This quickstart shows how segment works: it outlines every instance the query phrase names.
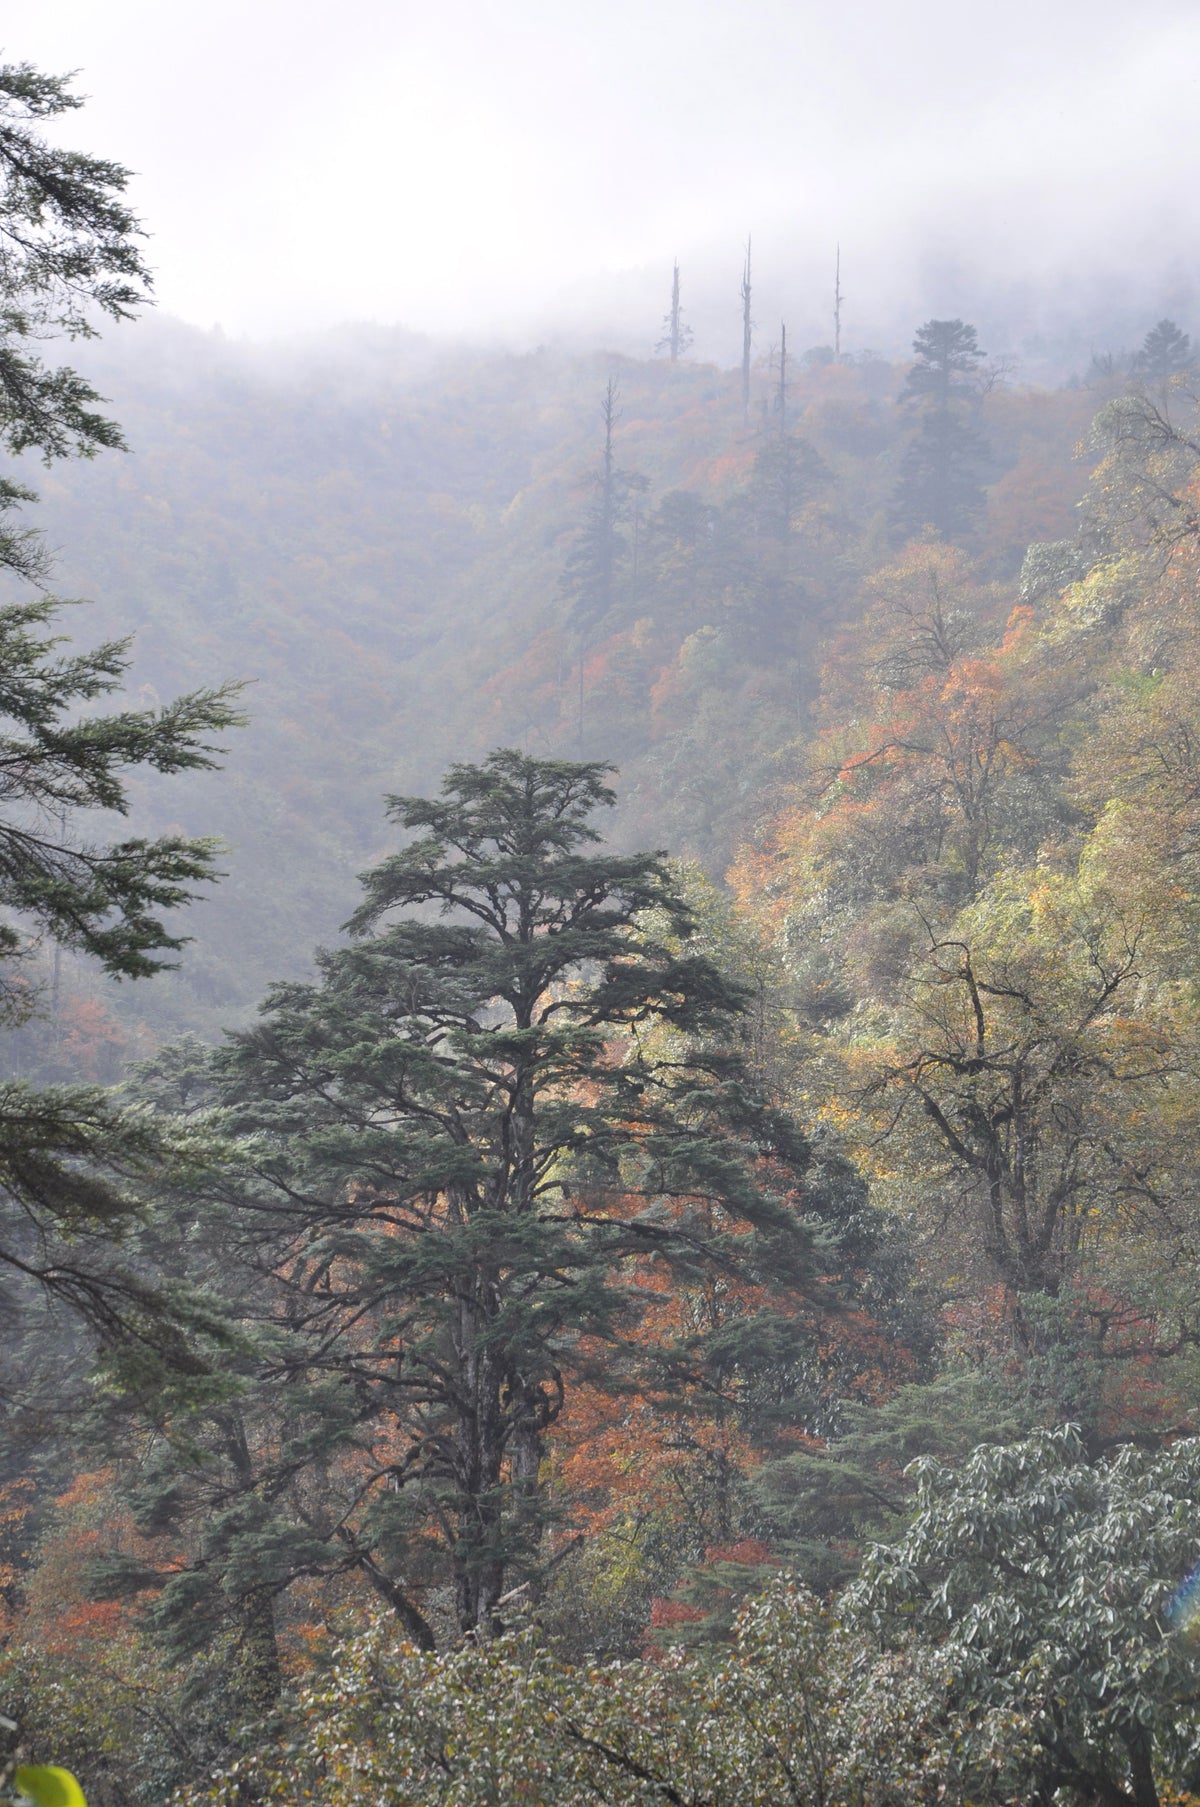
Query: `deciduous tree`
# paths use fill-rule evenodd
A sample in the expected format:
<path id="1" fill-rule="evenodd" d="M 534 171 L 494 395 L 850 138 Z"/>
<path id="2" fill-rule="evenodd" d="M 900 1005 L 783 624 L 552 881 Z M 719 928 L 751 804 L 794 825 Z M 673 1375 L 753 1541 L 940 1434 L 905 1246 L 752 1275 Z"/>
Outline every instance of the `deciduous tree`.
<path id="1" fill-rule="evenodd" d="M 1007 1447 L 982 1447 L 956 1472 L 928 1459 L 918 1466 L 917 1511 L 910 1530 L 896 1545 L 873 1550 L 847 1601 L 852 1621 L 880 1632 L 892 1647 L 927 1649 L 948 1679 L 951 1735 L 940 1743 L 948 1793 L 974 1769 L 984 1785 L 969 1798 L 1158 1807 L 1162 1782 L 1193 1791 L 1200 1777 L 1200 1663 L 1183 1621 L 1172 1622 L 1171 1602 L 1200 1557 L 1200 1529 L 1195 1504 L 1200 1475 L 1200 1444 L 1191 1438 L 1153 1457 L 1129 1448 L 1109 1461 L 1091 1464 L 1073 1427 L 1065 1427 Z"/>

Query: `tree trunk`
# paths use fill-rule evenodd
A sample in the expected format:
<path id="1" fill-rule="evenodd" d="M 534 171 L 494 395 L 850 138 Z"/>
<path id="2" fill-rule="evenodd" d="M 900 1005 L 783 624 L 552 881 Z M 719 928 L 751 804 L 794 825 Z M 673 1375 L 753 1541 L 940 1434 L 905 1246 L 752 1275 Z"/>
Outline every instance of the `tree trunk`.
<path id="1" fill-rule="evenodd" d="M 249 1712 L 256 1717 L 268 1712 L 276 1705 L 283 1689 L 275 1629 L 273 1601 L 268 1594 L 252 1596 L 242 1608 L 234 1686 L 239 1712 Z"/>
<path id="2" fill-rule="evenodd" d="M 459 1357 L 463 1380 L 464 1408 L 460 1411 L 457 1441 L 456 1477 L 459 1495 L 454 1553 L 457 1614 L 461 1633 L 488 1639 L 498 1628 L 497 1608 L 504 1584 L 502 1473 L 507 1428 L 502 1400 L 502 1371 L 497 1351 L 487 1345 L 487 1332 L 496 1314 L 500 1276 L 488 1270 L 477 1275 L 471 1298 L 461 1302 L 459 1316 Z"/>
<path id="3" fill-rule="evenodd" d="M 239 1628 L 238 1632 L 235 1686 L 240 1700 L 253 1712 L 261 1714 L 271 1708 L 281 1695 L 282 1681 L 275 1627 L 273 1597 L 267 1591 L 255 1591 L 244 1596 L 238 1607 Z M 224 1435 L 227 1454 L 239 1487 L 247 1497 L 254 1489 L 255 1470 L 242 1417 L 236 1410 L 219 1415 L 217 1422 Z"/>
<path id="4" fill-rule="evenodd" d="M 751 282 L 751 244 L 748 238 L 741 291 L 743 335 L 742 372 L 743 425 L 748 425 L 749 418 L 751 357 L 753 324 L 751 314 L 752 289 Z"/>
<path id="5" fill-rule="evenodd" d="M 1159 1807 L 1159 1798 L 1151 1764 L 1152 1745 L 1150 1735 L 1144 1727 L 1138 1726 L 1127 1735 L 1126 1741 L 1130 1759 L 1130 1771 L 1133 1799 L 1137 1807 Z"/>

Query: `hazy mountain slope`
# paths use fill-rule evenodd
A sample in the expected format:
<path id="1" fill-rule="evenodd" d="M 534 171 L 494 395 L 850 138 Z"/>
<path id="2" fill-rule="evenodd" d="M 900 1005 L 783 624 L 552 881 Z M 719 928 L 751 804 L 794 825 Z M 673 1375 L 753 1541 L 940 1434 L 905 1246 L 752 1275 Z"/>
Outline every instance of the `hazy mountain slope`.
<path id="1" fill-rule="evenodd" d="M 148 823 L 218 834 L 229 843 L 228 878 L 193 915 L 194 940 L 179 976 L 119 1001 L 166 1033 L 189 1024 L 209 1029 L 245 1011 L 269 979 L 303 967 L 313 943 L 331 938 L 355 899 L 354 875 L 388 845 L 382 793 L 431 786 L 449 759 L 517 740 L 533 751 L 612 758 L 622 767 L 623 835 L 695 854 L 719 870 L 754 813 L 777 754 L 803 729 L 826 633 L 854 611 L 862 574 L 888 555 L 886 510 L 908 424 L 894 401 L 903 373 L 880 362 L 794 371 L 784 426 L 822 460 L 820 478 L 779 528 L 764 473 L 780 431 L 770 367 L 759 369 L 750 426 L 743 424 L 738 373 L 542 350 L 524 356 L 435 348 L 401 333 L 358 333 L 292 353 L 263 354 L 168 322 L 147 322 L 90 350 L 89 367 L 125 428 L 132 452 L 31 476 L 43 496 L 37 515 L 58 551 L 59 590 L 94 599 L 71 622 L 81 639 L 134 632 L 133 687 L 149 697 L 231 677 L 247 679 L 251 725 L 235 738 L 222 776 L 143 785 L 138 801 Z M 1069 534 L 1081 476 L 1070 462 L 1091 398 L 1062 392 L 992 398 L 992 507 L 975 547 L 989 572 L 1012 573 L 1028 540 Z M 578 635 L 570 628 L 560 578 L 595 493 L 602 443 L 600 402 L 610 374 L 619 380 L 614 460 L 647 480 L 623 529 L 626 569 L 613 610 L 587 635 L 582 738 L 578 720 Z M 663 499 L 682 489 L 692 498 L 686 532 Z"/>

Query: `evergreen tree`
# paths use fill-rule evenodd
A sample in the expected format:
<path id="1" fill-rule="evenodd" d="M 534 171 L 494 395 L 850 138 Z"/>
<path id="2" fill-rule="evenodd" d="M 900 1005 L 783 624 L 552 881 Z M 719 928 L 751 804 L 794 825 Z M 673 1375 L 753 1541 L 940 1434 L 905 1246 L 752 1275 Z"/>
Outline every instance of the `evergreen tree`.
<path id="1" fill-rule="evenodd" d="M 197 691 L 159 709 L 95 711 L 125 685 L 127 642 L 114 641 L 85 652 L 70 650 L 52 624 L 59 605 L 42 590 L 50 567 L 38 532 L 14 525 L 14 511 L 36 498 L 28 485 L 0 476 L 0 574 L 38 588 L 36 596 L 0 601 L 0 1025 L 10 1029 L 37 1011 L 35 952 L 42 943 L 79 951 L 116 979 L 152 975 L 184 941 L 164 918 L 215 876 L 216 843 L 175 835 L 107 841 L 88 827 L 90 813 L 127 814 L 131 773 L 206 768 L 216 764 L 215 738 L 239 719 L 230 689 Z M 138 1259 L 145 1187 L 179 1170 L 179 1139 L 98 1087 L 37 1088 L 11 1079 L 0 1085 L 0 1403 L 5 1419 L 7 1480 L 32 1441 L 59 1438 L 96 1345 L 113 1359 L 183 1375 L 200 1367 L 192 1344 L 199 1323 L 217 1329 L 198 1301 Z M 0 448 L 12 455 L 36 453 L 46 462 L 123 446 L 120 430 L 98 410 L 102 399 L 75 370 L 48 365 L 40 349 L 49 339 L 93 336 L 98 318 L 127 319 L 146 298 L 149 279 L 137 243 L 141 230 L 123 198 L 128 173 L 118 165 L 46 143 L 36 127 L 81 105 L 66 81 L 21 64 L 0 67 Z M 19 1667 L 4 1687 L 25 1708 Z M 32 1770 L 62 1794 L 62 1771 Z"/>
<path id="2" fill-rule="evenodd" d="M 916 355 L 899 402 L 920 412 L 918 430 L 906 448 L 889 518 L 898 537 L 904 540 L 931 528 L 943 539 L 953 540 L 969 532 L 984 502 L 978 475 L 987 450 L 973 424 L 974 406 L 978 396 L 978 368 L 985 355 L 979 347 L 975 328 L 959 320 L 931 320 L 919 328 L 912 345 Z"/>
<path id="3" fill-rule="evenodd" d="M 150 278 L 137 244 L 141 228 L 122 198 L 129 173 L 117 164 L 50 145 L 38 134 L 37 125 L 83 105 L 68 89 L 69 78 L 44 75 L 28 64 L 0 66 L 0 445 L 12 453 L 35 451 L 47 459 L 87 455 L 123 444 L 119 428 L 96 410 L 101 399 L 79 374 L 67 367 L 49 368 L 36 348 L 47 339 L 93 337 L 97 314 L 126 319 L 146 300 Z M 32 579 L 45 576 L 45 561 L 36 535 L 11 527 L 5 518 L 18 504 L 35 499 L 28 488 L 7 477 L 0 479 L 0 565 Z"/>
<path id="4" fill-rule="evenodd" d="M 171 1580 L 159 1617 L 197 1624 L 237 1599 L 280 1591 L 299 1575 L 357 1568 L 401 1616 L 410 1636 L 432 1642 L 422 1588 L 452 1581 L 458 1628 L 488 1634 L 511 1585 L 536 1580 L 547 1517 L 540 1484 L 544 1435 L 563 1410 L 575 1372 L 603 1370 L 606 1350 L 694 1374 L 705 1361 L 705 1338 L 682 1328 L 678 1349 L 636 1350 L 639 1285 L 658 1298 L 668 1277 L 739 1276 L 807 1289 L 813 1275 L 808 1230 L 768 1187 L 760 1169 L 777 1160 L 784 1186 L 795 1186 L 807 1152 L 791 1125 L 754 1101 L 727 1041 L 735 1035 L 743 995 L 687 945 L 692 921 L 660 856 L 588 851 L 599 838 L 588 817 L 614 801 L 603 765 L 536 760 L 508 750 L 450 770 L 439 799 L 395 798 L 393 816 L 418 837 L 368 875 L 351 946 L 321 956 L 317 985 L 279 985 L 223 1063 L 237 1129 L 260 1137 L 254 1158 L 229 1171 L 216 1189 L 230 1211 L 220 1250 L 227 1267 L 240 1242 L 249 1320 L 271 1316 L 270 1347 L 236 1407 L 251 1466 L 239 1475 L 228 1398 L 164 1422 L 142 1519 L 160 1528 L 199 1506 L 208 1514 L 197 1566 Z M 733 1327 L 721 1325 L 719 1361 L 730 1363 Z"/>
<path id="5" fill-rule="evenodd" d="M 1149 382 L 1166 383 L 1175 377 L 1188 374 L 1195 368 L 1189 338 L 1171 319 L 1163 318 L 1147 333 L 1142 346 L 1134 358 L 1132 367 L 1134 375 Z"/>
<path id="6" fill-rule="evenodd" d="M 0 902 L 11 915 L 0 928 L 0 962 L 14 963 L 7 979 L 0 964 L 0 1008 L 11 1023 L 29 1006 L 30 989 L 19 962 L 39 936 L 92 956 L 115 977 L 136 978 L 153 974 L 184 943 L 159 914 L 182 905 L 214 871 L 216 843 L 174 835 L 97 844 L 77 820 L 89 811 L 128 812 L 128 772 L 149 768 L 164 773 L 213 767 L 217 748 L 213 737 L 238 720 L 230 689 L 193 692 L 157 709 L 85 714 L 86 706 L 123 688 L 128 641 L 110 642 L 86 652 L 61 653 L 62 637 L 48 630 L 59 605 L 47 596 L 0 606 L 0 801 L 8 807 L 0 819 Z"/>
<path id="7" fill-rule="evenodd" d="M 216 844 L 179 835 L 98 841 L 85 825 L 89 812 L 127 813 L 130 772 L 211 768 L 218 735 L 238 720 L 230 690 L 201 690 L 158 709 L 92 713 L 91 705 L 123 689 L 128 644 L 117 640 L 85 652 L 66 651 L 51 625 L 59 604 L 42 593 L 0 605 L 0 1025 L 12 1027 L 37 1007 L 29 956 L 45 941 L 89 955 L 111 976 L 134 979 L 154 973 L 184 941 L 163 919 L 215 875 Z M 145 298 L 148 279 L 138 246 L 139 226 L 122 199 L 128 173 L 116 164 L 46 144 L 36 125 L 81 105 L 66 83 L 23 64 L 0 68 L 0 446 L 12 453 L 38 452 L 47 461 L 122 445 L 119 429 L 96 410 L 100 398 L 74 370 L 48 367 L 37 348 L 49 338 L 91 336 L 97 315 L 127 318 Z M 153 1292 L 115 1260 L 112 1237 L 136 1210 L 129 1181 L 155 1167 L 165 1150 L 146 1124 L 126 1119 L 100 1091 L 66 1088 L 41 1092 L 12 1081 L 0 1089 L 0 1267 L 10 1288 L 7 1305 L 49 1295 L 81 1312 L 109 1339 L 123 1330 L 146 1335 Z M 0 481 L 0 569 L 40 586 L 48 565 L 37 534 L 8 525 L 11 509 L 34 498 L 29 488 L 3 477 Z"/>
<path id="8" fill-rule="evenodd" d="M 905 448 L 890 517 L 899 538 L 907 540 L 931 528 L 943 539 L 953 541 L 969 532 L 985 502 L 978 474 L 985 451 L 983 440 L 970 424 L 949 411 L 930 411 L 923 416 L 916 434 Z"/>
<path id="9" fill-rule="evenodd" d="M 161 709 L 89 716 L 86 705 L 122 689 L 128 642 L 112 642 L 87 653 L 61 654 L 62 637 L 46 631 L 58 605 L 41 594 L 36 599 L 0 606 L 0 739 L 0 798 L 9 808 L 0 823 L 0 902 L 10 916 L 0 931 L 0 958 L 10 959 L 29 944 L 15 923 L 30 920 L 41 935 L 94 956 L 111 974 L 138 978 L 160 966 L 159 953 L 182 945 L 153 912 L 180 905 L 212 871 L 213 844 L 176 837 L 99 846 L 69 831 L 80 810 L 127 811 L 127 770 L 145 767 L 167 772 L 213 765 L 212 737 L 236 720 L 228 691 L 201 691 Z M 149 278 L 136 242 L 141 229 L 122 198 L 129 173 L 116 164 L 48 145 L 33 128 L 81 105 L 63 78 L 47 76 L 25 64 L 0 67 L 0 445 L 12 453 L 39 452 L 46 461 L 124 445 L 118 427 L 95 410 L 101 398 L 71 368 L 49 368 L 35 347 L 51 337 L 92 337 L 96 314 L 125 319 L 146 299 Z M 0 527 L 0 567 L 40 583 L 47 565 L 38 534 Z M 0 515 L 33 492 L 0 479 Z M 19 980 L 3 986 L 10 1021 L 28 988 Z"/>
<path id="10" fill-rule="evenodd" d="M 814 504 L 833 489 L 832 472 L 810 442 L 788 429 L 786 327 L 782 332 L 775 414 L 776 425 L 764 430 L 744 493 L 727 512 L 734 521 L 740 519 L 745 537 L 742 548 L 745 621 L 758 657 L 794 658 L 801 624 L 810 611 L 813 591 L 829 592 L 829 576 L 819 549 L 822 538 Z"/>
<path id="11" fill-rule="evenodd" d="M 829 468 L 812 445 L 798 435 L 783 430 L 767 437 L 756 455 L 747 489 L 757 536 L 774 542 L 777 549 L 785 547 L 795 532 L 803 511 L 821 493 L 829 488 L 832 480 Z"/>
<path id="12" fill-rule="evenodd" d="M 957 320 L 930 320 L 917 330 L 913 343 L 915 360 L 909 371 L 901 402 L 928 402 L 935 410 L 944 411 L 957 401 L 968 399 L 976 393 L 978 368 L 986 355 L 978 345 L 976 328 Z"/>

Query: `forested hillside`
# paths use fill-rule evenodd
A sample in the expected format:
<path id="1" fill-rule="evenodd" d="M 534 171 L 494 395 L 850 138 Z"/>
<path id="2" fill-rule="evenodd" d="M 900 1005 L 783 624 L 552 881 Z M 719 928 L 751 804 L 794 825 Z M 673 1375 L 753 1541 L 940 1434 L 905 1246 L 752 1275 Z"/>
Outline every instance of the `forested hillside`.
<path id="1" fill-rule="evenodd" d="M 618 838 L 697 858 L 719 878 L 811 719 L 826 636 L 862 611 L 865 579 L 922 523 L 919 494 L 896 520 L 897 488 L 925 401 L 901 402 L 906 366 L 809 358 L 759 361 L 747 421 L 738 374 L 657 359 L 446 352 L 382 331 L 273 359 L 178 326 L 150 321 L 90 352 L 89 369 L 125 425 L 130 453 L 57 468 L 39 487 L 60 593 L 92 599 L 76 620 L 79 637 L 135 632 L 131 688 L 145 698 L 228 678 L 247 679 L 250 725 L 224 778 L 146 792 L 147 819 L 200 825 L 229 842 L 228 878 L 188 924 L 196 939 L 180 979 L 106 1004 L 121 1018 L 214 1031 L 243 1013 L 269 977 L 303 966 L 313 943 L 331 938 L 353 903 L 354 876 L 381 845 L 380 804 L 386 790 L 428 785 L 451 757 L 515 743 L 537 752 L 616 759 L 622 773 Z M 999 383 L 983 357 L 968 359 L 966 396 L 982 510 L 963 500 L 977 581 L 1012 581 L 1030 541 L 1071 537 L 1087 466 L 1076 455 L 1098 397 L 1086 386 L 1045 393 Z M 613 385 L 611 520 L 603 522 L 604 394 Z"/>
<path id="2" fill-rule="evenodd" d="M 69 1764 L 95 1807 L 214 1802 L 628 1803 L 1183 1807 L 1200 1799 L 1199 1062 L 1200 386 L 1187 333 L 1167 319 L 1054 389 L 1025 387 L 959 318 L 916 321 L 907 358 L 776 350 L 732 372 L 690 362 L 677 316 L 659 357 L 480 352 L 377 331 L 271 356 L 167 323 L 126 329 L 68 370 L 41 361 L 45 338 L 136 314 L 146 285 L 116 167 L 36 150 L 32 123 L 69 105 L 62 81 L 0 70 L 0 156 L 23 153 L 0 209 L 29 239 L 1 280 L 29 304 L 0 318 L 0 678 L 0 1000 L 8 1064 L 0 1093 L 0 1714 L 6 1783 L 40 1807 L 80 1807 Z"/>

